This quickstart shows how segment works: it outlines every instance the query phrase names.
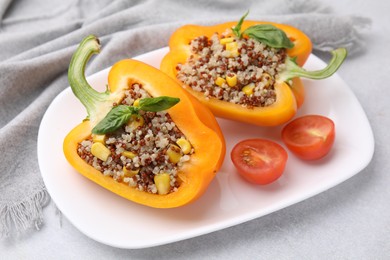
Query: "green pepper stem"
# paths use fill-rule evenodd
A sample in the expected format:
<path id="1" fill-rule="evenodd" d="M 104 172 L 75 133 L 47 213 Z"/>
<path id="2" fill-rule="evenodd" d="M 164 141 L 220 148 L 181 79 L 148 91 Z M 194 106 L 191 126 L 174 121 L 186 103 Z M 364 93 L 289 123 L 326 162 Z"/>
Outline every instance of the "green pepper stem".
<path id="1" fill-rule="evenodd" d="M 99 92 L 92 88 L 87 81 L 85 77 L 85 68 L 87 63 L 93 54 L 96 54 L 100 52 L 100 43 L 97 37 L 93 35 L 89 35 L 83 39 L 76 51 L 73 55 L 69 66 L 68 73 L 68 80 L 72 90 L 75 95 L 85 107 L 87 111 L 89 118 L 98 112 L 96 111 L 101 104 L 106 102 L 109 98 L 109 93 L 107 90 L 104 92 Z"/>
<path id="2" fill-rule="evenodd" d="M 286 62 L 286 68 L 279 75 L 279 80 L 283 81 L 287 81 L 293 78 L 297 77 L 301 77 L 313 79 L 323 79 L 329 77 L 335 73 L 341 65 L 345 59 L 347 55 L 347 50 L 344 48 L 338 48 L 338 49 L 331 51 L 332 57 L 329 63 L 325 68 L 321 70 L 311 71 L 307 71 L 298 65 L 296 63 L 294 59 L 287 57 Z"/>

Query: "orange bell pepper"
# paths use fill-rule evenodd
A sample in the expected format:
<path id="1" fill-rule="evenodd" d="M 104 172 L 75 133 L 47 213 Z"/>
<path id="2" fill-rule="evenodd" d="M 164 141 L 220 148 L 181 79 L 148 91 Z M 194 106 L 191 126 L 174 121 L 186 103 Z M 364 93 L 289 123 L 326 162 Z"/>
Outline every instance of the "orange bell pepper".
<path id="1" fill-rule="evenodd" d="M 299 77 L 318 78 L 328 77 L 336 71 L 346 56 L 346 50 L 342 48 L 332 52 L 333 58 L 329 65 L 323 70 L 312 72 L 308 72 L 299 67 L 305 63 L 312 50 L 312 44 L 309 38 L 301 31 L 291 26 L 277 23 L 253 21 L 243 21 L 246 15 L 240 21 L 243 31 L 252 26 L 257 25 L 271 25 L 279 29 L 284 32 L 293 44 L 292 48 L 287 49 L 286 70 L 274 86 L 276 94 L 276 101 L 269 106 L 248 108 L 212 97 L 206 98 L 202 92 L 196 91 L 182 83 L 177 78 L 177 65 L 186 63 L 190 56 L 193 55 L 190 46 L 191 41 L 196 38 L 201 36 L 205 36 L 209 38 L 216 32 L 220 35 L 236 26 L 237 22 L 229 22 L 212 26 L 186 25 L 176 30 L 172 35 L 169 41 L 169 52 L 163 59 L 160 66 L 161 70 L 176 80 L 190 93 L 208 107 L 216 116 L 262 126 L 272 126 L 279 125 L 286 122 L 294 116 L 297 110 L 302 104 L 305 98 L 305 93 L 303 84 Z"/>
<path id="2" fill-rule="evenodd" d="M 148 206 L 158 208 L 170 208 L 182 206 L 194 201 L 202 195 L 220 168 L 225 154 L 225 141 L 219 126 L 212 113 L 184 90 L 172 79 L 155 68 L 135 60 L 122 60 L 115 64 L 111 69 L 108 76 L 108 88 L 106 92 L 98 92 L 88 85 L 84 75 L 85 64 L 93 53 L 99 52 L 100 46 L 97 38 L 92 35 L 83 40 L 73 57 L 69 69 L 69 81 L 73 91 L 87 109 L 88 118 L 74 128 L 66 137 L 63 144 L 64 153 L 66 158 L 76 171 L 101 186 L 131 201 Z M 115 181 L 112 177 L 106 176 L 84 161 L 77 153 L 78 144 L 92 135 L 91 131 L 106 115 L 113 107 L 113 103 L 121 101 L 124 91 L 134 83 L 140 83 L 144 89 L 153 97 L 157 97 L 165 95 L 179 98 L 181 101 L 167 111 L 177 126 L 190 142 L 195 152 L 190 156 L 190 160 L 184 163 L 178 173 L 181 183 L 177 191 L 162 195 L 149 193 L 138 190 L 122 182 Z"/>

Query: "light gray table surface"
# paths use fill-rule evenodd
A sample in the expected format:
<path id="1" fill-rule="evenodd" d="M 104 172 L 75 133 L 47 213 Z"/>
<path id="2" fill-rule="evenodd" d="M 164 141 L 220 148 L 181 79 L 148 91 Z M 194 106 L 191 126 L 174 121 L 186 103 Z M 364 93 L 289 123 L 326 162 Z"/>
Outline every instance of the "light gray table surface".
<path id="1" fill-rule="evenodd" d="M 372 19 L 372 26 L 366 37 L 367 47 L 365 52 L 347 60 L 338 73 L 352 89 L 365 111 L 372 127 L 375 139 L 375 151 L 372 161 L 363 171 L 344 182 L 316 196 L 268 215 L 233 227 L 179 242 L 146 249 L 127 250 L 115 248 L 101 244 L 89 238 L 76 229 L 65 217 L 60 218 L 52 201 L 44 210 L 44 226 L 38 231 L 17 239 L 0 241 L 0 259 L 177 259 L 359 259 L 390 259 L 390 148 L 390 67 L 389 63 L 390 53 L 390 2 L 386 0 L 366 1 L 362 0 L 350 1 L 331 0 L 326 2 L 339 14 L 359 14 Z"/>

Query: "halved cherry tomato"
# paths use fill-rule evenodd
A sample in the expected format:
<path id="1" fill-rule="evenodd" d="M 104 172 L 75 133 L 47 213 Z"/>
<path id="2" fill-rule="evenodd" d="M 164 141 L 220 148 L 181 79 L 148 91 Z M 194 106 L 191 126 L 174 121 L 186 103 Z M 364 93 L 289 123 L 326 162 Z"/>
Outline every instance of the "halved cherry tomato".
<path id="1" fill-rule="evenodd" d="M 332 147 L 335 139 L 335 126 L 333 121 L 325 116 L 317 115 L 307 115 L 293 120 L 284 127 L 282 131 L 282 139 L 288 149 L 292 151 L 298 157 L 305 160 L 314 160 L 319 159 L 328 154 Z"/>
<path id="2" fill-rule="evenodd" d="M 231 152 L 231 159 L 240 175 L 250 182 L 263 185 L 268 184 L 278 179 L 284 171 L 288 156 L 286 150 L 281 146 L 275 142 L 263 139 L 248 139 L 240 142 L 235 145 Z"/>

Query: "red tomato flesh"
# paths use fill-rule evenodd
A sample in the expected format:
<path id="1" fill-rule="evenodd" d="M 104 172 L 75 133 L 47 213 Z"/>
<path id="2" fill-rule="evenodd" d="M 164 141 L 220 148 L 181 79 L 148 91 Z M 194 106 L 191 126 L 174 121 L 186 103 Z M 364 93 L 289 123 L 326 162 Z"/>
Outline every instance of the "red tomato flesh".
<path id="1" fill-rule="evenodd" d="M 231 152 L 231 159 L 239 174 L 249 182 L 262 185 L 268 184 L 278 179 L 284 171 L 288 156 L 284 148 L 275 142 L 263 139 L 248 139 L 240 142 L 235 145 Z"/>
<path id="2" fill-rule="evenodd" d="M 307 115 L 293 120 L 284 127 L 282 131 L 282 139 L 288 149 L 301 159 L 308 160 L 316 160 L 322 158 L 328 154 L 332 147 L 335 139 L 335 126 L 333 121 L 325 116 L 315 115 Z"/>

